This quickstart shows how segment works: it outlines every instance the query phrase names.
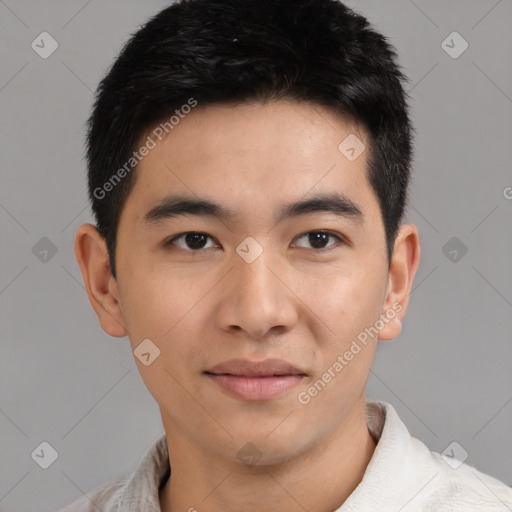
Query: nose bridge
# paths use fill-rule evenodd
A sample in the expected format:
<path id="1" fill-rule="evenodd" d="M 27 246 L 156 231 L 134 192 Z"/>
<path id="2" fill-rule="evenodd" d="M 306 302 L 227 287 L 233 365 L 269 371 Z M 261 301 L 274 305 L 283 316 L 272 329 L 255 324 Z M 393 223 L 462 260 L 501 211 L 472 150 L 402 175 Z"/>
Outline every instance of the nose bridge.
<path id="1" fill-rule="evenodd" d="M 237 282 L 244 299 L 248 298 L 256 300 L 256 299 L 268 301 L 277 300 L 277 294 L 283 290 L 277 290 L 279 281 L 271 270 L 272 267 L 268 253 L 261 254 L 255 261 L 249 263 L 243 260 L 237 263 L 235 271 Z"/>
<path id="2" fill-rule="evenodd" d="M 278 265 L 270 250 L 264 250 L 257 258 L 250 262 L 237 254 L 232 275 L 232 284 L 225 298 L 222 310 L 221 321 L 225 329 L 233 328 L 233 326 L 246 330 L 252 337 L 263 337 L 268 330 L 276 326 L 290 328 L 296 320 L 296 312 L 292 294 L 282 281 L 286 282 L 286 278 L 279 276 Z"/>
<path id="3" fill-rule="evenodd" d="M 252 289 L 256 293 L 262 292 L 269 293 L 267 287 L 271 287 L 275 286 L 275 277 L 270 268 L 279 266 L 273 253 L 271 237 L 266 237 L 262 235 L 257 240 L 251 236 L 246 237 L 236 248 L 234 256 L 235 262 L 235 270 L 236 278 L 240 286 Z"/>

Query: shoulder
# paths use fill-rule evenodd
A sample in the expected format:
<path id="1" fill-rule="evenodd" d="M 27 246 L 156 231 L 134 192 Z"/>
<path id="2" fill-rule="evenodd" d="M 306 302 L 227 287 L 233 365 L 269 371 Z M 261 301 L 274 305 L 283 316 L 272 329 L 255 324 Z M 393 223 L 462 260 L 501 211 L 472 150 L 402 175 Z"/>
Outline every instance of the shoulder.
<path id="1" fill-rule="evenodd" d="M 481 471 L 467 463 L 447 459 L 437 452 L 432 452 L 424 445 L 424 457 L 429 459 L 431 479 L 426 484 L 419 494 L 425 493 L 424 500 L 419 499 L 423 504 L 421 510 L 436 512 L 494 512 L 512 510 L 512 488 L 496 478 Z M 413 506 L 408 510 L 414 510 Z"/>
<path id="2" fill-rule="evenodd" d="M 398 509 L 404 512 L 512 512 L 512 488 L 496 478 L 481 471 L 467 462 L 458 460 L 452 449 L 450 456 L 431 451 L 427 445 L 420 440 L 412 436 L 392 405 L 386 402 L 376 402 L 367 408 L 369 427 L 380 440 L 377 446 L 374 464 L 370 487 L 379 490 L 380 495 L 387 493 L 390 500 L 397 499 Z M 381 482 L 374 482 L 373 476 Z"/>
<path id="3" fill-rule="evenodd" d="M 97 512 L 99 509 L 102 512 L 117 512 L 118 503 L 121 496 L 131 475 L 131 472 L 125 472 L 97 486 L 68 505 L 56 512 Z"/>
<path id="4" fill-rule="evenodd" d="M 133 471 L 126 471 L 84 494 L 72 503 L 61 509 L 57 512 L 117 512 L 123 510 L 134 510 L 159 511 L 159 484 L 170 475 L 170 468 L 165 433 L 148 448 L 136 467 Z"/>

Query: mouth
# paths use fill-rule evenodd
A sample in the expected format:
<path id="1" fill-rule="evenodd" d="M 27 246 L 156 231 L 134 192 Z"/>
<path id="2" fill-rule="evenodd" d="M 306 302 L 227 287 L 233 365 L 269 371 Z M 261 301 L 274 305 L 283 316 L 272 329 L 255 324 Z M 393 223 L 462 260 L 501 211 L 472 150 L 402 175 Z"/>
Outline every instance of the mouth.
<path id="1" fill-rule="evenodd" d="M 221 390 L 230 396 L 245 401 L 265 401 L 276 397 L 295 387 L 308 374 L 283 360 L 275 359 L 269 359 L 258 362 L 253 362 L 246 360 L 234 359 L 218 365 L 203 373 L 219 386 Z"/>

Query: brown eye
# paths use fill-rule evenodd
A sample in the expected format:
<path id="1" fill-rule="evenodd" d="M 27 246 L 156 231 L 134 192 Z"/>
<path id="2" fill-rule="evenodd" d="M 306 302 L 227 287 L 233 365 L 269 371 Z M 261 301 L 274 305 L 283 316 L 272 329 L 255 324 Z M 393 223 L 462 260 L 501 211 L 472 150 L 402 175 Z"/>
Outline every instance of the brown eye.
<path id="1" fill-rule="evenodd" d="M 320 250 L 331 247 L 333 244 L 326 245 L 330 239 L 334 238 L 341 243 L 344 241 L 339 236 L 331 232 L 327 231 L 311 231 L 299 237 L 299 240 L 304 239 L 310 244 L 312 249 Z"/>
<path id="2" fill-rule="evenodd" d="M 166 246 L 171 245 L 175 245 L 182 249 L 192 251 L 197 251 L 206 248 L 206 241 L 212 237 L 204 233 L 200 232 L 186 232 L 188 233 L 183 233 L 174 237 L 165 244 Z"/>

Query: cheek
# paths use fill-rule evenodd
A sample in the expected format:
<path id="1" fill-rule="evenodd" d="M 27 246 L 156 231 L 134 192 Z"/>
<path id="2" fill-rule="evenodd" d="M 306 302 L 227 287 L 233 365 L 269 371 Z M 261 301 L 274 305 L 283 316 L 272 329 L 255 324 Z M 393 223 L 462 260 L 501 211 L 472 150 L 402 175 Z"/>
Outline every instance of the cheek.
<path id="1" fill-rule="evenodd" d="M 170 333 L 197 301 L 197 294 L 201 292 L 196 290 L 190 284 L 186 286 L 170 272 L 166 273 L 143 263 L 127 275 L 123 283 L 122 295 L 123 313 L 130 326 L 132 335 L 161 338 Z"/>
<path id="2" fill-rule="evenodd" d="M 373 361 L 377 345 L 377 332 L 371 328 L 379 318 L 382 308 L 382 288 L 376 276 L 371 286 L 372 281 L 369 277 L 360 279 L 352 278 L 336 282 L 337 293 L 326 300 L 322 315 L 329 327 L 328 342 L 321 348 L 322 372 L 331 371 L 326 377 L 329 381 L 329 387 L 331 391 L 325 394 L 324 399 L 334 407 L 336 400 L 343 396 L 348 400 L 351 396 L 355 398 L 365 386 Z"/>
<path id="3" fill-rule="evenodd" d="M 380 290 L 375 286 L 367 285 L 363 287 L 351 288 L 338 304 L 339 314 L 339 321 L 342 326 L 346 326 L 346 332 L 349 331 L 351 336 L 355 336 L 366 328 L 371 326 L 375 322 L 378 317 L 382 307 Z"/>
<path id="4" fill-rule="evenodd" d="M 327 381 L 326 390 L 318 402 L 319 407 L 323 400 L 323 406 L 337 411 L 342 414 L 341 406 L 345 407 L 354 402 L 365 388 L 374 359 L 377 346 L 377 332 L 370 329 L 379 317 L 382 308 L 381 297 L 381 291 L 378 285 L 370 286 L 371 280 L 364 279 L 360 280 L 354 279 L 346 282 L 338 286 L 339 293 L 330 303 L 326 303 L 324 314 L 332 333 L 327 339 L 331 340 L 323 347 L 321 375 L 316 376 L 321 380 Z"/>
<path id="5" fill-rule="evenodd" d="M 348 336 L 353 336 L 376 321 L 381 311 L 382 307 L 383 286 L 381 277 L 370 272 L 355 272 L 350 275 L 332 280 L 327 290 L 321 296 L 317 295 L 315 308 L 321 318 L 325 319 L 326 323 L 335 334 L 346 340 Z"/>
<path id="6" fill-rule="evenodd" d="M 130 339 L 133 351 L 145 339 L 150 339 L 158 348 L 160 354 L 156 362 L 177 376 L 185 373 L 185 368 L 190 368 L 190 361 L 196 361 L 201 352 L 201 347 L 204 343 L 204 336 L 201 336 L 201 327 L 206 320 L 208 303 L 203 299 L 210 286 L 203 280 L 196 279 L 188 282 L 186 286 L 180 279 L 161 273 L 134 275 L 130 285 L 126 290 L 128 299 L 125 314 L 130 324 Z M 146 367 L 140 367 L 143 372 Z"/>

